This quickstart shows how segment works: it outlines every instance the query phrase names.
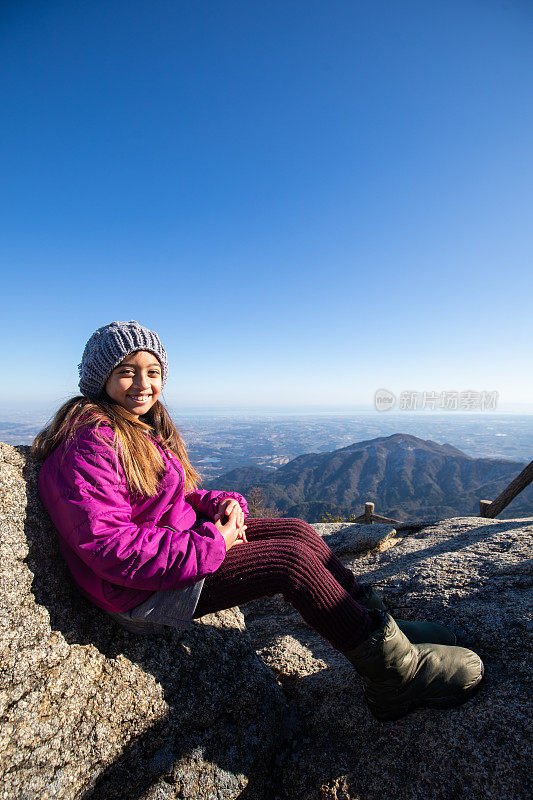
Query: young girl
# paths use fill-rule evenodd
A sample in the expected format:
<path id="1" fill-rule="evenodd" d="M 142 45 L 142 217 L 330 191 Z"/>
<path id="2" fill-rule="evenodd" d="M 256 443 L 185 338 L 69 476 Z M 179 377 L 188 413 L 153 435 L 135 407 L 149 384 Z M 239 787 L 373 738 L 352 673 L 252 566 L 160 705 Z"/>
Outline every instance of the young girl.
<path id="1" fill-rule="evenodd" d="M 33 453 L 43 461 L 39 476 L 39 492 L 57 530 L 60 550 L 82 595 L 132 632 L 150 633 L 189 625 L 193 618 L 280 593 L 315 630 L 348 658 L 365 682 L 365 697 L 373 715 L 382 720 L 399 718 L 419 706 L 444 707 L 461 704 L 471 696 L 483 677 L 483 666 L 477 654 L 453 645 L 456 637 L 441 625 L 395 621 L 387 612 L 377 592 L 360 585 L 308 523 L 298 519 L 249 518 L 246 500 L 236 492 L 208 491 L 198 488 L 198 475 L 189 460 L 181 438 L 159 397 L 168 377 L 167 355 L 156 333 L 135 322 L 112 322 L 98 329 L 87 342 L 79 368 L 81 394 L 66 402 L 33 443 Z"/>

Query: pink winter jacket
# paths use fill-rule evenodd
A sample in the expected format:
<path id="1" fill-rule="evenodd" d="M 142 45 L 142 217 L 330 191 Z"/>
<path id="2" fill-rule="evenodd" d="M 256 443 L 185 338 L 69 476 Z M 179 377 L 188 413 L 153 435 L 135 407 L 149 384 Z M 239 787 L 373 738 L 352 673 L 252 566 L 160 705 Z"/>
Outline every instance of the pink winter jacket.
<path id="1" fill-rule="evenodd" d="M 115 612 L 126 611 L 143 602 L 155 591 L 185 587 L 216 571 L 225 558 L 226 551 L 224 539 L 212 521 L 222 498 L 236 498 L 246 516 L 248 512 L 246 501 L 239 493 L 199 490 L 183 495 L 184 471 L 176 456 L 167 451 L 152 437 L 165 462 L 166 470 L 160 481 L 157 495 L 149 498 L 130 493 L 122 466 L 112 447 L 100 441 L 93 427 L 80 428 L 68 445 L 62 444 L 44 461 L 39 474 L 38 487 L 41 498 L 57 530 L 60 549 L 74 579 L 82 593 L 98 607 Z M 110 426 L 101 425 L 98 434 L 112 441 L 114 435 Z"/>

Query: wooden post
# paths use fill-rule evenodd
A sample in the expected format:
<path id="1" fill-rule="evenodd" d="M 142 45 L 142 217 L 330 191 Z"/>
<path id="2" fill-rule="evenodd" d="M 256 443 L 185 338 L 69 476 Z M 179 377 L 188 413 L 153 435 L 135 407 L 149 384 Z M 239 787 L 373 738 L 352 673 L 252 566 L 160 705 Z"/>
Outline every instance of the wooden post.
<path id="1" fill-rule="evenodd" d="M 482 516 L 489 518 L 494 518 L 533 480 L 533 461 L 531 461 L 513 480 L 489 506 L 483 507 L 483 511 Z M 480 501 L 480 511 L 481 509 L 481 503 L 486 501 Z"/>
<path id="2" fill-rule="evenodd" d="M 368 524 L 372 524 L 374 511 L 374 503 L 370 502 L 366 502 L 368 503 L 365 503 L 365 523 Z"/>
<path id="3" fill-rule="evenodd" d="M 486 512 L 492 503 L 492 501 L 488 500 L 480 500 L 479 502 L 480 514 L 481 517 L 487 517 L 487 513 Z"/>

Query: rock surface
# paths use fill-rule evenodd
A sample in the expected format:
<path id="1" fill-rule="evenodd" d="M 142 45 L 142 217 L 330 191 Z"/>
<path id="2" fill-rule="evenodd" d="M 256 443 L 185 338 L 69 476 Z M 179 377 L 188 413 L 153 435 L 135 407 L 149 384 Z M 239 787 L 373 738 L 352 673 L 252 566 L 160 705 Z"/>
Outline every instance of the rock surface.
<path id="1" fill-rule="evenodd" d="M 173 800 L 181 799 L 304 800 L 446 800 L 454 798 L 529 800 L 532 792 L 528 768 L 532 753 L 528 683 L 531 679 L 530 641 L 532 629 L 530 604 L 532 519 L 500 521 L 472 517 L 449 519 L 414 532 L 382 526 L 321 525 L 316 527 L 361 579 L 379 586 L 398 617 L 436 619 L 452 627 L 463 644 L 477 650 L 486 662 L 487 678 L 483 690 L 464 707 L 447 711 L 419 711 L 396 723 L 378 723 L 369 715 L 362 697 L 360 681 L 346 661 L 310 629 L 277 597 L 204 618 L 186 632 L 169 631 L 160 637 L 137 637 L 124 631 L 82 599 L 73 587 L 56 548 L 54 531 L 37 496 L 35 468 L 25 449 L 0 444 L 0 623 L 2 630 L 0 661 L 0 799 Z"/>
<path id="2" fill-rule="evenodd" d="M 344 558 L 352 555 L 360 555 L 375 551 L 382 551 L 396 542 L 397 531 L 393 525 L 377 523 L 373 524 L 329 523 L 314 523 L 313 526 L 339 558 Z"/>
<path id="3" fill-rule="evenodd" d="M 74 590 L 55 544 L 55 533 L 36 494 L 35 468 L 24 449 L 0 444 L 0 614 L 1 636 L 0 669 L 0 797 L 4 800 L 88 799 L 161 800 L 168 798 L 235 798 L 258 783 L 261 792 L 268 784 L 270 766 L 287 704 L 270 670 L 258 659 L 244 631 L 243 617 L 238 608 L 205 618 L 185 633 L 169 629 L 163 636 L 139 637 L 122 630 L 106 615 L 90 607 Z"/>
<path id="4" fill-rule="evenodd" d="M 379 723 L 367 713 L 359 689 L 361 684 L 345 660 L 274 599 L 244 606 L 247 629 L 259 654 L 277 675 L 291 706 L 292 731 L 279 767 L 285 796 L 312 799 L 446 800 L 457 797 L 525 800 L 532 796 L 530 764 L 533 753 L 531 738 L 531 559 L 533 519 L 505 521 L 455 517 L 406 536 L 390 549 L 364 558 L 345 560 L 362 580 L 380 588 L 396 617 L 435 620 L 448 625 L 456 632 L 459 643 L 479 652 L 486 666 L 486 682 L 477 696 L 461 708 L 443 711 L 420 710 L 394 723 Z"/>

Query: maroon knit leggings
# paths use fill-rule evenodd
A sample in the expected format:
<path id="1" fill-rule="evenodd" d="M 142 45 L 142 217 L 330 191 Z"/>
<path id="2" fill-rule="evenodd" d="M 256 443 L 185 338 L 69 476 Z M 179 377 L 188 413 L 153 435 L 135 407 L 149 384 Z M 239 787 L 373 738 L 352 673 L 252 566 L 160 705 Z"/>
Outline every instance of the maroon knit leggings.
<path id="1" fill-rule="evenodd" d="M 361 592 L 353 575 L 339 560 L 316 531 L 302 519 L 246 518 L 248 543 L 234 545 L 227 553 L 225 559 L 216 572 L 206 578 L 194 616 L 198 617 L 267 596 L 279 594 L 297 610 L 309 625 L 341 652 L 351 649 L 369 636 L 374 626 L 366 609 L 353 599 Z"/>

